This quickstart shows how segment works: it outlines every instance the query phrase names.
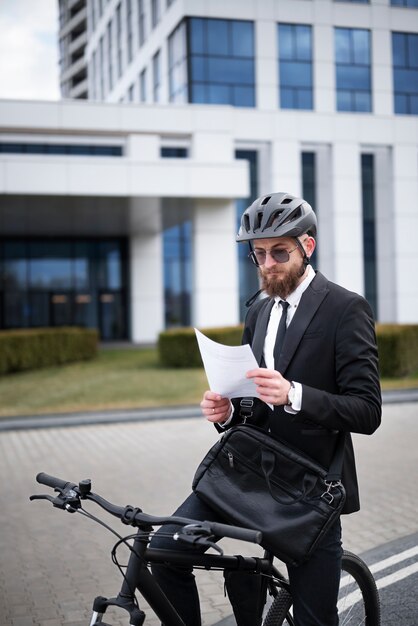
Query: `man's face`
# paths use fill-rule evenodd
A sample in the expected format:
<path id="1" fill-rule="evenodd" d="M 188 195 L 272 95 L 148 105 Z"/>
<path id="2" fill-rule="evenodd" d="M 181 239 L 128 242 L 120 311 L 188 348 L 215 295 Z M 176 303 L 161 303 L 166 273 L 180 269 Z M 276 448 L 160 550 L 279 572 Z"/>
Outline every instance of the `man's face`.
<path id="1" fill-rule="evenodd" d="M 263 260 L 265 259 L 264 263 L 259 267 L 259 271 L 261 278 L 261 287 L 270 297 L 274 297 L 278 296 L 284 299 L 295 290 L 302 280 L 305 274 L 305 269 L 302 253 L 296 242 L 295 238 L 287 237 L 260 239 L 253 241 L 253 248 L 256 255 Z M 312 254 L 315 244 L 314 240 L 307 235 L 303 235 L 300 240 L 309 258 Z M 287 251 L 289 258 L 286 262 L 282 263 L 277 262 L 271 255 L 269 251 L 280 251 Z"/>

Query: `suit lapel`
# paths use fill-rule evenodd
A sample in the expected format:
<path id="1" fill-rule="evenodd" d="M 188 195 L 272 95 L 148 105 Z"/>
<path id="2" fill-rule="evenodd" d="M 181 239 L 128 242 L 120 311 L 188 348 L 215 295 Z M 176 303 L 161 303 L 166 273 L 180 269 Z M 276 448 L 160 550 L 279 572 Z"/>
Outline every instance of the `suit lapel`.
<path id="1" fill-rule="evenodd" d="M 284 341 L 282 351 L 282 356 L 278 363 L 275 367 L 283 376 L 307 328 L 322 302 L 328 293 L 327 281 L 323 275 L 318 272 L 309 286 L 303 294 L 294 316 L 287 330 Z"/>
<path id="2" fill-rule="evenodd" d="M 271 310 L 274 304 L 274 299 L 266 298 L 261 310 L 257 317 L 252 344 L 252 350 L 259 365 L 261 366 L 261 362 L 263 357 L 264 343 Z"/>

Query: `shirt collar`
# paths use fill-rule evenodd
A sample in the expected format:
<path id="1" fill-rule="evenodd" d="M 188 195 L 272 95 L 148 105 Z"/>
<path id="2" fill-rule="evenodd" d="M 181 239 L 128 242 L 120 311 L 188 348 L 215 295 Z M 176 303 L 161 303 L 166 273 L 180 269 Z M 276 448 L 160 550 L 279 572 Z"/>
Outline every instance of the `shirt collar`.
<path id="1" fill-rule="evenodd" d="M 298 305 L 301 298 L 303 294 L 310 284 L 315 276 L 315 272 L 310 264 L 307 268 L 307 275 L 294 291 L 286 298 L 286 301 L 292 306 L 296 307 Z M 283 299 L 276 295 L 275 300 L 276 303 Z"/>

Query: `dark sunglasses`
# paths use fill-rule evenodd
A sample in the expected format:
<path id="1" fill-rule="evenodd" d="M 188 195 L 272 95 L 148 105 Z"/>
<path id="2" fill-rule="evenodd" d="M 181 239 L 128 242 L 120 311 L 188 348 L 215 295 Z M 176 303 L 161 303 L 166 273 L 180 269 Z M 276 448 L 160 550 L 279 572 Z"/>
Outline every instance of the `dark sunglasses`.
<path id="1" fill-rule="evenodd" d="M 259 249 L 252 250 L 248 255 L 251 260 L 256 266 L 260 266 L 264 265 L 266 261 L 267 253 L 269 253 L 273 260 L 277 263 L 285 263 L 289 261 L 291 253 L 296 250 L 300 246 L 297 246 L 291 250 L 287 251 L 286 249 L 274 249 L 269 250 Z"/>

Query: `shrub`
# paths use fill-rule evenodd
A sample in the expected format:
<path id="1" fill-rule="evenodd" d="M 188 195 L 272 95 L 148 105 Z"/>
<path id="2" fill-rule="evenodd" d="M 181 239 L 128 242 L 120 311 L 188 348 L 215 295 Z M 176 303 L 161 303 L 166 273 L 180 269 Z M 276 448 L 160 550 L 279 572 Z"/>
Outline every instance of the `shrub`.
<path id="1" fill-rule="evenodd" d="M 195 334 L 194 329 L 189 327 L 172 329 L 160 333 L 158 341 L 158 351 L 160 364 L 166 367 L 180 368 L 195 367 L 203 367 Z M 201 332 L 214 341 L 227 345 L 240 345 L 243 328 L 242 324 L 237 326 L 216 328 L 201 329 Z"/>
<path id="2" fill-rule="evenodd" d="M 23 371 L 78 361 L 90 359 L 97 355 L 98 334 L 97 330 L 72 327 L 23 329 L 0 332 L 0 374 Z"/>
<path id="3" fill-rule="evenodd" d="M 418 325 L 406 324 L 402 325 L 392 324 L 378 324 L 376 328 L 379 353 L 379 363 L 380 373 L 383 378 L 405 377 L 418 371 Z"/>
<path id="4" fill-rule="evenodd" d="M 404 377 L 418 371 L 418 325 L 378 324 L 376 328 L 379 356 L 380 375 L 385 378 L 391 378 Z M 195 334 L 191 327 L 173 329 L 160 333 L 158 343 L 158 352 L 161 365 L 174 368 L 203 367 Z M 214 341 L 228 345 L 240 345 L 243 325 L 228 327 L 202 329 L 203 333 Z"/>

